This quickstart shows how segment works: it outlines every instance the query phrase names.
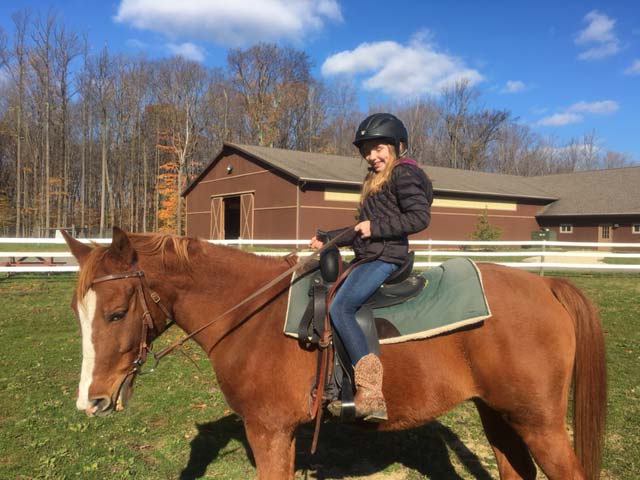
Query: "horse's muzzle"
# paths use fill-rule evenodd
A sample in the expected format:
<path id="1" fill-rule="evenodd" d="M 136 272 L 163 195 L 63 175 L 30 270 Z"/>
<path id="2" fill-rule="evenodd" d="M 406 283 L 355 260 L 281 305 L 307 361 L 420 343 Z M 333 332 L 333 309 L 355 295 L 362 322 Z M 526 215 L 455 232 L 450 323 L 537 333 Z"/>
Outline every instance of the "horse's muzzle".
<path id="1" fill-rule="evenodd" d="M 114 410 L 114 406 L 111 397 L 105 395 L 94 397 L 89 399 L 89 406 L 85 409 L 85 413 L 90 417 L 97 416 L 102 416 L 107 415 Z"/>

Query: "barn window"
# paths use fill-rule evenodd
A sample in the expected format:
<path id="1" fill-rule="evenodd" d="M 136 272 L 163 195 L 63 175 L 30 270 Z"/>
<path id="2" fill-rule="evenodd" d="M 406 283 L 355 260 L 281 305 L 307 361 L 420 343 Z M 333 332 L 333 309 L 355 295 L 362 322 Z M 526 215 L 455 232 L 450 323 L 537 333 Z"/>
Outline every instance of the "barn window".
<path id="1" fill-rule="evenodd" d="M 573 228 L 571 224 L 561 224 L 560 227 L 560 233 L 573 233 Z"/>
<path id="2" fill-rule="evenodd" d="M 632 233 L 636 234 L 640 234 L 640 224 L 633 224 L 632 227 Z"/>

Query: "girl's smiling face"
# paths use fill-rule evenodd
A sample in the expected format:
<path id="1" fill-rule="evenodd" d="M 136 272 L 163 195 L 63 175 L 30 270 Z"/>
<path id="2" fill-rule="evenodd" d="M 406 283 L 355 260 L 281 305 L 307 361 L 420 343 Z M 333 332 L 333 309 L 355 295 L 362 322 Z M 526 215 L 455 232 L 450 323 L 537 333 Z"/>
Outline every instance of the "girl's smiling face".
<path id="1" fill-rule="evenodd" d="M 395 159 L 391 152 L 391 146 L 378 140 L 367 140 L 361 145 L 360 152 L 373 170 L 377 173 L 381 172 L 391 164 Z"/>

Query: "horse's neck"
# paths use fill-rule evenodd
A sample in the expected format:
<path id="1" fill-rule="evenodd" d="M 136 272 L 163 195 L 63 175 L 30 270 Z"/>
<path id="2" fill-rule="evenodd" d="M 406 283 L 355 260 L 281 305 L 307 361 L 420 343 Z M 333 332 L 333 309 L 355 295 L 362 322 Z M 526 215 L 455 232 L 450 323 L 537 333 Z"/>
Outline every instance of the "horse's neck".
<path id="1" fill-rule="evenodd" d="M 270 328 L 269 324 L 276 319 L 261 314 L 260 307 L 268 302 L 279 289 L 273 288 L 242 305 L 228 314 L 225 313 L 242 302 L 276 277 L 287 268 L 284 262 L 280 265 L 256 259 L 255 265 L 250 268 L 235 267 L 225 262 L 222 270 L 219 262 L 208 265 L 196 265 L 191 275 L 192 280 L 187 282 L 182 279 L 176 279 L 176 293 L 173 307 L 177 323 L 188 335 L 213 321 L 211 325 L 195 336 L 194 340 L 208 353 L 227 335 L 236 335 L 235 330 L 241 330 L 244 324 L 259 322 L 260 328 Z M 277 284 L 281 292 L 283 283 Z"/>

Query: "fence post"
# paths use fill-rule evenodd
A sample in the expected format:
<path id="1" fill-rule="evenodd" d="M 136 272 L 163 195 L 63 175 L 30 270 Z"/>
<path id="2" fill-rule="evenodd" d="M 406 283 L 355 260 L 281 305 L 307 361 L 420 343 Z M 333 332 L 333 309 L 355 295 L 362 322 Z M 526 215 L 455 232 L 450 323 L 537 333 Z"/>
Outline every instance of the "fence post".
<path id="1" fill-rule="evenodd" d="M 546 244 L 546 240 L 542 240 L 542 249 L 541 264 L 540 268 L 539 273 L 540 276 L 544 276 L 544 266 L 545 260 Z"/>

